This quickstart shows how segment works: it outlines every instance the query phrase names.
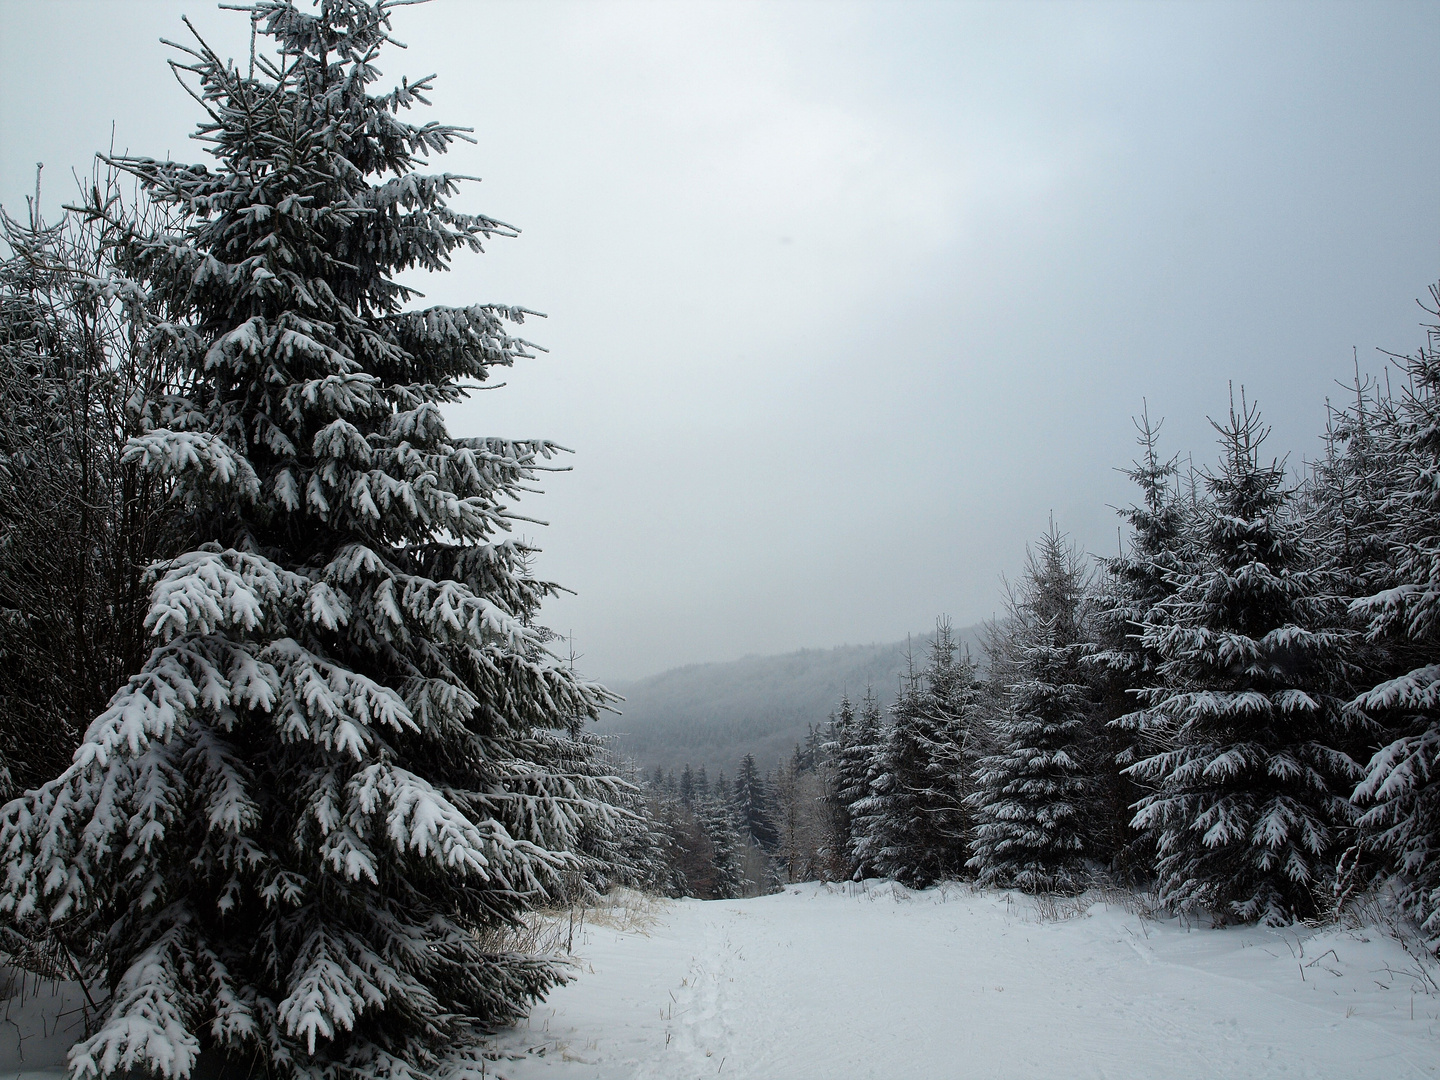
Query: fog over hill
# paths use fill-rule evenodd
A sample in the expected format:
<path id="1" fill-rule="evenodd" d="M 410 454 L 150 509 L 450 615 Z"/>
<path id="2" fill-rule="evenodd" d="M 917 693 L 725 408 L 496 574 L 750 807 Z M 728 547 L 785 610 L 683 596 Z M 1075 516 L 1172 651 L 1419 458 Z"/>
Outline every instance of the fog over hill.
<path id="1" fill-rule="evenodd" d="M 913 651 L 917 667 L 925 665 L 932 635 L 916 635 L 907 641 L 794 652 L 775 656 L 748 656 L 732 662 L 688 665 L 640 680 L 609 683 L 610 688 L 624 696 L 620 715 L 602 717 L 597 730 L 616 737 L 617 750 L 648 768 L 680 769 L 687 762 L 696 768 L 703 764 L 712 780 L 722 771 L 733 776 L 738 759 L 751 752 L 766 771 L 789 754 L 805 737 L 809 724 L 823 725 L 845 692 L 857 703 L 870 686 L 884 709 L 895 699 L 900 675 L 905 671 L 907 647 Z M 979 625 L 958 629 L 954 636 L 979 661 Z"/>

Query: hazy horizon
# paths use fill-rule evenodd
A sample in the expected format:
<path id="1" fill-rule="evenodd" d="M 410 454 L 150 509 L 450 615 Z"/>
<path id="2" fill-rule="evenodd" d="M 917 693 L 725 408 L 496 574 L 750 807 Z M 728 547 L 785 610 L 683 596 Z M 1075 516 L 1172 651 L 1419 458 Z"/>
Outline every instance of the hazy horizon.
<path id="1" fill-rule="evenodd" d="M 1209 417 L 1224 414 L 1230 381 L 1262 406 L 1275 456 L 1318 454 L 1326 404 L 1359 364 L 1366 371 L 1422 342 L 1416 301 L 1440 275 L 1440 4 L 456 3 L 397 8 L 394 35 L 409 48 L 381 55 L 382 84 L 437 73 L 428 120 L 474 125 L 477 142 L 435 161 L 436 169 L 485 177 L 455 200 L 524 230 L 422 285 L 432 303 L 507 302 L 546 312 L 526 333 L 549 350 L 449 414 L 456 434 L 544 435 L 576 452 L 518 512 L 552 522 L 523 528 L 544 550 L 535 569 L 577 592 L 546 607 L 543 621 L 573 638 L 586 673 L 621 682 L 689 664 L 900 639 L 947 613 L 958 627 L 988 619 L 1049 515 L 1089 551 L 1116 549 L 1116 507 L 1134 498 L 1121 470 L 1135 457 L 1133 414 L 1165 418 L 1161 450 L 1215 460 Z M 18 215 L 44 161 L 43 208 L 53 218 L 101 148 L 140 154 L 205 161 L 191 135 L 199 110 L 171 78 L 160 36 L 184 41 L 183 11 L 222 55 L 244 56 L 248 20 L 207 3 L 0 2 L 0 205 Z"/>

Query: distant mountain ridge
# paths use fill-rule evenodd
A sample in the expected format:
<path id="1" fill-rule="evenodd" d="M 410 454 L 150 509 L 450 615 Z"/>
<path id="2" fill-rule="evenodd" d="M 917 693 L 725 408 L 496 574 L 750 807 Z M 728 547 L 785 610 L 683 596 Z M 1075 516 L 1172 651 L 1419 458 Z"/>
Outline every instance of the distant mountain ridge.
<path id="1" fill-rule="evenodd" d="M 749 752 L 766 771 L 791 754 L 796 743 L 804 741 L 809 724 L 823 725 L 845 692 L 857 704 L 870 686 L 884 709 L 894 701 L 909 647 L 919 668 L 926 663 L 932 635 L 918 635 L 905 642 L 808 650 L 773 656 L 749 656 L 730 662 L 689 665 L 643 679 L 609 683 L 610 688 L 624 696 L 620 716 L 608 715 L 599 722 L 598 731 L 615 737 L 617 750 L 649 770 L 704 766 L 712 780 L 722 771 L 731 776 L 740 757 Z M 979 625 L 956 630 L 955 638 L 979 660 Z"/>

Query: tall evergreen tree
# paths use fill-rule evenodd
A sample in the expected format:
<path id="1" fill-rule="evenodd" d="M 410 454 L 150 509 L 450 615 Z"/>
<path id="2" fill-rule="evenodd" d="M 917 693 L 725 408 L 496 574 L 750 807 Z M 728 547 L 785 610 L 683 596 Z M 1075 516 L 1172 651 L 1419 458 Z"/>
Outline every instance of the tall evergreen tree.
<path id="1" fill-rule="evenodd" d="M 1118 676 L 1120 682 L 1135 686 L 1154 681 L 1161 658 L 1143 642 L 1145 624 L 1153 624 L 1158 606 L 1175 592 L 1174 578 L 1185 568 L 1184 508 L 1176 484 L 1178 458 L 1162 460 L 1158 452 L 1159 423 L 1152 423 L 1146 411 L 1136 423 L 1144 458 L 1125 473 L 1141 490 L 1141 503 L 1120 512 L 1131 532 L 1123 553 L 1101 561 L 1107 576 L 1100 589 L 1093 624 L 1098 640 L 1095 661 Z"/>
<path id="2" fill-rule="evenodd" d="M 1106 725 L 1096 733 L 1095 778 L 1097 782 L 1098 813 L 1094 831 L 1094 855 L 1106 859 L 1114 870 L 1133 881 L 1145 878 L 1153 871 L 1154 853 L 1147 834 L 1130 829 L 1133 805 L 1147 792 L 1125 769 L 1162 748 L 1136 730 L 1114 723 L 1135 710 L 1137 691 L 1161 685 L 1160 656 L 1143 642 L 1145 624 L 1156 624 L 1164 617 L 1160 604 L 1174 593 L 1176 580 L 1186 566 L 1187 536 L 1185 508 L 1176 485 L 1178 458 L 1161 459 L 1157 449 L 1160 424 L 1151 421 L 1146 410 L 1136 424 L 1144 456 L 1125 473 L 1141 490 L 1141 503 L 1120 512 L 1130 531 L 1125 547 L 1118 556 L 1101 560 L 1103 572 L 1098 583 L 1092 625 L 1096 642 L 1086 660 L 1100 673 L 1101 712 Z"/>
<path id="3" fill-rule="evenodd" d="M 1425 346 L 1402 360 L 1408 386 L 1392 408 L 1380 414 L 1382 425 L 1368 458 L 1381 457 L 1389 467 L 1389 489 L 1381 505 L 1391 555 L 1370 574 L 1368 594 L 1354 604 L 1354 612 L 1366 621 L 1368 639 L 1387 650 L 1385 678 L 1357 699 L 1359 704 L 1382 725 L 1383 743 L 1366 764 L 1354 798 L 1364 810 L 1359 822 L 1362 845 L 1381 859 L 1381 871 L 1391 879 L 1401 904 L 1432 939 L 1440 940 L 1440 704 L 1440 554 L 1440 402 L 1440 325 L 1430 325 Z M 1440 319 L 1440 287 L 1432 287 L 1430 313 Z M 1364 479 L 1364 460 L 1352 469 Z"/>
<path id="4" fill-rule="evenodd" d="M 1220 470 L 1203 476 L 1210 500 L 1201 506 L 1203 547 L 1196 554 L 1196 566 L 1162 605 L 1164 618 L 1146 625 L 1142 644 L 1158 653 L 1164 685 L 1141 692 L 1144 707 L 1126 720 L 1136 731 L 1167 746 L 1131 767 L 1134 775 L 1157 789 L 1143 799 L 1133 824 L 1155 836 L 1162 901 L 1178 909 L 1205 909 L 1227 919 L 1282 921 L 1313 914 L 1329 885 L 1340 832 L 1353 821 L 1346 795 L 1359 770 L 1342 749 L 1355 715 L 1345 704 L 1348 636 L 1329 575 L 1317 568 L 1301 525 L 1288 514 L 1292 499 L 1281 464 L 1261 465 L 1258 450 L 1268 432 L 1244 399 L 1218 429 L 1223 452 Z"/>
<path id="5" fill-rule="evenodd" d="M 489 950 L 484 942 L 562 885 L 587 818 L 606 809 L 595 779 L 557 767 L 551 729 L 575 728 L 609 700 L 550 653 L 533 617 L 553 586 L 528 576 L 525 547 L 502 537 L 513 519 L 508 507 L 558 449 L 548 442 L 451 438 L 440 408 L 529 350 L 508 328 L 526 313 L 498 306 L 405 310 L 414 293 L 395 278 L 409 268 L 444 269 L 452 252 L 514 229 L 447 206 L 461 179 L 416 172 L 464 132 L 401 119 L 431 91 L 429 79 L 373 94 L 377 58 L 390 40 L 390 4 L 324 0 L 310 13 L 285 0 L 260 0 L 247 10 L 261 42 L 248 67 L 234 67 L 197 38 L 177 66 L 207 113 L 197 135 L 215 159 L 214 168 L 137 158 L 119 160 L 156 202 L 182 215 L 174 229 L 130 238 L 124 254 L 157 298 L 181 390 L 155 402 L 152 427 L 129 443 L 128 458 L 173 486 L 191 548 L 159 567 L 146 624 L 156 640 L 148 659 L 93 722 L 69 769 L 0 813 L 0 847 L 8 866 L 0 907 L 14 919 L 42 919 L 99 942 L 89 972 L 107 971 L 112 993 L 100 1029 L 71 1050 L 72 1074 L 189 1076 L 204 1054 L 271 1076 L 444 1076 L 473 1073 L 479 1033 L 512 1020 L 565 975 L 551 960 Z"/>
<path id="6" fill-rule="evenodd" d="M 710 842 L 713 867 L 713 887 L 715 899 L 734 899 L 744 896 L 746 889 L 751 883 L 745 877 L 742 855 L 743 842 L 733 809 L 725 800 L 711 795 L 701 803 L 698 812 L 701 824 Z"/>
<path id="7" fill-rule="evenodd" d="M 870 846 L 865 839 L 871 833 L 873 819 L 859 803 L 869 797 L 872 785 L 877 782 L 883 770 L 884 737 L 881 710 L 871 687 L 867 687 L 849 742 L 842 751 L 837 769 L 838 777 L 837 783 L 838 797 L 847 808 L 849 837 L 847 848 L 852 880 L 862 880 L 875 874 L 875 869 L 867 855 Z"/>
<path id="8" fill-rule="evenodd" d="M 616 884 L 662 895 L 683 896 L 683 888 L 677 888 L 673 875 L 670 841 L 657 815 L 654 801 L 637 764 L 621 758 L 613 764 L 613 772 L 623 783 L 616 788 L 616 801 L 622 812 L 610 828 L 587 828 L 582 834 L 582 852 L 598 856 L 599 866 L 591 871 L 597 888 L 602 892 Z"/>
<path id="9" fill-rule="evenodd" d="M 779 836 L 772 811 L 772 800 L 753 755 L 747 753 L 739 764 L 732 788 L 731 800 L 743 831 L 764 851 L 773 852 L 778 842 Z"/>
<path id="10" fill-rule="evenodd" d="M 825 737 L 819 748 L 819 757 L 823 764 L 824 793 L 830 834 L 827 846 L 828 863 L 834 875 L 847 880 L 853 871 L 850 861 L 851 821 L 850 807 L 855 798 L 846 798 L 851 784 L 842 771 L 844 755 L 848 752 L 856 733 L 857 719 L 853 705 L 846 692 L 835 711 L 830 716 L 825 729 Z"/>
<path id="11" fill-rule="evenodd" d="M 941 619 L 932 643 L 930 661 L 921 673 L 912 664 L 892 711 L 892 722 L 885 735 L 879 761 L 879 772 L 870 783 L 869 794 L 854 807 L 865 831 L 856 845 L 858 861 L 909 886 L 922 887 L 959 874 L 965 862 L 969 817 L 964 805 L 964 749 L 967 715 L 974 678 L 968 655 L 959 655 L 948 621 Z"/>
<path id="12" fill-rule="evenodd" d="M 1052 523 L 1035 548 L 1027 553 L 1026 571 L 1010 601 L 1010 628 L 1007 661 L 1014 680 L 996 720 L 998 752 L 977 762 L 974 791 L 967 798 L 976 815 L 972 856 L 968 861 L 980 884 L 1017 887 L 1027 891 L 1076 891 L 1084 885 L 1084 860 L 1093 848 L 1095 698 L 1080 661 L 1091 645 L 1087 623 L 1087 574 L 1079 553 Z"/>

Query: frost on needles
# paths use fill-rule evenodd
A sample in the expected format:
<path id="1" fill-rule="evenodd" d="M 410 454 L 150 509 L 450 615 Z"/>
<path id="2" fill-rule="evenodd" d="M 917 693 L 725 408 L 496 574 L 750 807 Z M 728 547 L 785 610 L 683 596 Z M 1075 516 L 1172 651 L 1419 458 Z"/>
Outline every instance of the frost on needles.
<path id="1" fill-rule="evenodd" d="M 170 316 L 152 332 L 183 374 L 178 392 L 147 404 L 148 430 L 128 450 L 183 505 L 177 557 L 155 568 L 149 659 L 94 722 L 66 772 L 4 808 L 0 839 L 8 869 L 0 905 L 10 918 L 64 928 L 71 939 L 101 941 L 90 960 L 111 982 L 111 1006 L 98 1031 L 70 1053 L 75 1078 L 136 1071 L 185 1078 L 205 1053 L 272 1075 L 462 1076 L 478 1070 L 474 1035 L 521 1014 L 564 975 L 551 961 L 490 950 L 496 932 L 543 898 L 576 863 L 577 839 L 613 803 L 610 777 L 565 767 L 559 741 L 610 699 L 550 654 L 532 617 L 554 586 L 529 576 L 526 546 L 508 539 L 508 506 L 558 452 L 550 442 L 450 437 L 440 407 L 529 350 L 512 329 L 527 313 L 498 306 L 404 310 L 414 294 L 394 278 L 406 269 L 444 270 L 452 252 L 514 229 L 446 206 L 461 178 L 416 173 L 464 131 L 402 119 L 430 91 L 429 79 L 372 95 L 391 25 L 388 4 L 325 0 L 312 11 L 264 0 L 247 9 L 263 46 L 238 67 L 196 38 L 173 65 L 207 113 L 197 132 L 215 165 L 118 158 L 155 202 L 179 212 L 174 230 L 129 235 L 118 260 Z"/>

